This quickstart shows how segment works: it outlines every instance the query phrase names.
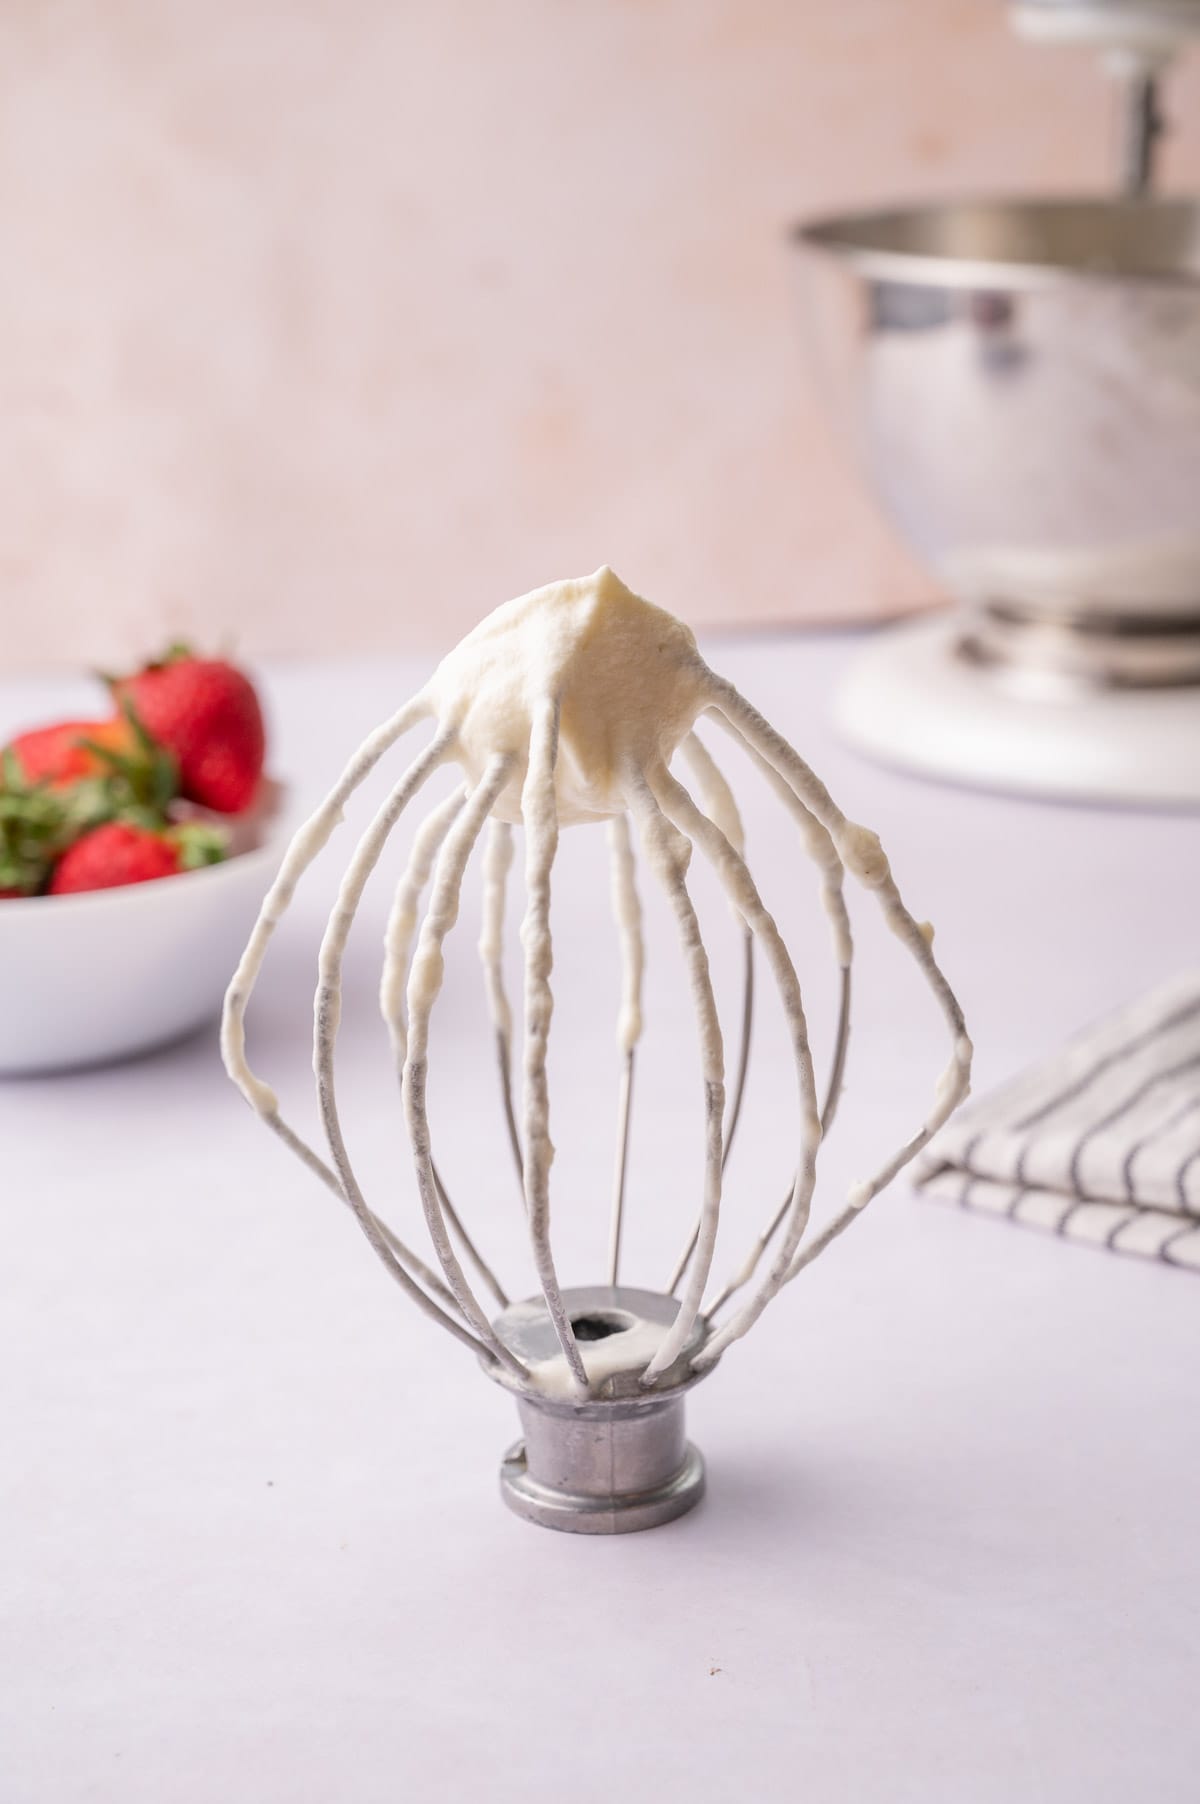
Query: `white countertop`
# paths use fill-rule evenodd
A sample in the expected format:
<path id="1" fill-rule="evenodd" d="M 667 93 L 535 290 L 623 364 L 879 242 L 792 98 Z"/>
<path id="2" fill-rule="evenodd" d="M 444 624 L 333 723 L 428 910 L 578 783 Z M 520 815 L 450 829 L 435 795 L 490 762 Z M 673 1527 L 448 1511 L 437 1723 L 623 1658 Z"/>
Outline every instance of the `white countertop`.
<path id="1" fill-rule="evenodd" d="M 747 1801 L 1189 1802 L 1196 1797 L 1200 1287 L 1194 1275 L 1099 1254 L 891 1191 L 786 1293 L 689 1401 L 690 1430 L 709 1460 L 709 1497 L 689 1518 L 647 1535 L 592 1540 L 541 1532 L 508 1515 L 496 1495 L 497 1460 L 516 1432 L 512 1401 L 407 1305 L 340 1208 L 262 1131 L 228 1085 L 210 1033 L 128 1066 L 3 1086 L 3 1575 L 0 1579 L 0 1793 L 6 1804 L 376 1803 L 400 1798 L 608 1804 Z M 710 655 L 810 757 L 848 813 L 881 829 L 913 912 L 935 918 L 940 955 L 965 1004 L 985 1086 L 1098 1013 L 1195 961 L 1200 846 L 1195 819 L 1020 804 L 919 784 L 867 767 L 831 741 L 823 714 L 847 641 L 763 639 L 712 645 Z M 597 1278 L 604 1244 L 615 1077 L 614 960 L 602 836 L 567 833 L 555 882 L 554 1195 L 567 1283 Z M 628 1279 L 661 1284 L 693 1208 L 700 1166 L 699 1081 L 689 1004 L 665 910 L 653 900 L 648 1030 L 634 1118 Z M 429 1074 L 435 1148 L 452 1194 L 518 1287 L 527 1285 L 474 950 L 478 896 L 472 883 L 450 949 Z M 921 1114 L 944 1055 L 938 1022 L 866 899 L 851 1081 L 817 1193 L 820 1214 Z M 339 1093 L 369 1198 L 418 1235 L 415 1188 L 372 994 L 387 880 L 371 891 L 349 962 Z M 419 669 L 380 662 L 275 673 L 276 767 L 313 798 L 360 735 L 417 684 Z M 281 931 L 250 1020 L 255 1059 L 308 1128 L 309 1017 L 318 921 L 353 835 L 344 829 Z M 782 1032 L 762 973 L 758 1070 L 729 1176 L 728 1265 L 777 1200 L 791 1149 Z M 821 1022 L 833 991 L 811 879 L 792 833 L 753 779 L 740 773 L 752 866 L 795 947 Z M 697 874 L 722 1002 L 734 1020 L 736 941 L 727 910 Z M 0 688 L 0 730 L 74 699 L 59 684 Z"/>

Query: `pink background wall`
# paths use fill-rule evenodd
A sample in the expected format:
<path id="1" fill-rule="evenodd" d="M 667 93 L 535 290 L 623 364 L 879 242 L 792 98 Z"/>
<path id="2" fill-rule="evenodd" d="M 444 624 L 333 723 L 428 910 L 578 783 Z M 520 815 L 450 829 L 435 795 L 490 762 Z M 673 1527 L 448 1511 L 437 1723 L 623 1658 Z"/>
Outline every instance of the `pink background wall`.
<path id="1" fill-rule="evenodd" d="M 1085 53 L 1036 52 L 1010 39 L 1001 0 L 483 0 L 407 5 L 397 0 L 96 0 L 54 5 L 18 0 L 0 14 L 0 209 L 6 241 L 0 300 L 1 666 L 116 659 L 180 629 L 256 653 L 446 643 L 498 599 L 609 560 L 636 586 L 701 623 L 872 616 L 918 599 L 926 589 L 825 447 L 798 344 L 782 229 L 797 214 L 880 199 L 967 190 L 1103 187 L 1112 165 L 1110 94 Z M 1166 153 L 1166 180 L 1177 188 L 1200 175 L 1200 56 L 1170 92 L 1179 128 Z"/>

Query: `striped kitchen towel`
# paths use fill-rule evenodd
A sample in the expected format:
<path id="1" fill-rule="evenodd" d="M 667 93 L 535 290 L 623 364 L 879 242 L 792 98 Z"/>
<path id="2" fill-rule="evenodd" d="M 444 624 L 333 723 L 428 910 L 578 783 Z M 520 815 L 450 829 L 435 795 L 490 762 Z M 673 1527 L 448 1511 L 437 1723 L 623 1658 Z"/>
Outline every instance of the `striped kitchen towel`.
<path id="1" fill-rule="evenodd" d="M 938 1135 L 919 1164 L 916 1180 L 928 1195 L 1093 1245 L 1200 1270 L 1200 971 L 1179 978 L 1079 1034 L 1060 1051 L 1033 1066 L 999 1090 L 963 1109 Z"/>

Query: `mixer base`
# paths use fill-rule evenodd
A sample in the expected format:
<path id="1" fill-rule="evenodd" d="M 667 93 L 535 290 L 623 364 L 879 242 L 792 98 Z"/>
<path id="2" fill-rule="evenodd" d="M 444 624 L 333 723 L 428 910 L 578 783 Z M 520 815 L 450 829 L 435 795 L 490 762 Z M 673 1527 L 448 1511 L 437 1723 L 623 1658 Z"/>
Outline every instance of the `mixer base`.
<path id="1" fill-rule="evenodd" d="M 1040 685 L 1029 671 L 1014 672 L 973 662 L 962 653 L 963 617 L 954 611 L 886 630 L 855 660 L 835 700 L 835 721 L 845 740 L 873 759 L 923 776 L 997 791 L 1071 800 L 1155 807 L 1200 807 L 1200 687 L 1112 688 L 1047 679 Z"/>

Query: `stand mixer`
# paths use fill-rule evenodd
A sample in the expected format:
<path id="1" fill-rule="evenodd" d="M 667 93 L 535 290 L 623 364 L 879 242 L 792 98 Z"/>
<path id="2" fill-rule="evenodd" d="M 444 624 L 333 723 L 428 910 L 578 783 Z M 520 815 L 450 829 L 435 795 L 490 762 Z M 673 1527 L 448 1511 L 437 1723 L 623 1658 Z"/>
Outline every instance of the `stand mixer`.
<path id="1" fill-rule="evenodd" d="M 1123 195 L 1118 198 L 979 201 L 884 210 L 804 223 L 793 234 L 803 259 L 804 297 L 831 412 L 892 518 L 961 606 L 887 631 L 853 665 L 835 705 L 841 731 L 861 750 L 907 770 L 982 787 L 1091 800 L 1182 806 L 1200 804 L 1200 206 L 1147 196 L 1164 123 L 1159 90 L 1168 61 L 1200 32 L 1200 0 L 1024 0 L 1010 13 L 1015 29 L 1032 43 L 1093 45 L 1121 89 Z"/>

